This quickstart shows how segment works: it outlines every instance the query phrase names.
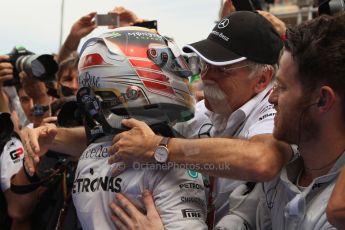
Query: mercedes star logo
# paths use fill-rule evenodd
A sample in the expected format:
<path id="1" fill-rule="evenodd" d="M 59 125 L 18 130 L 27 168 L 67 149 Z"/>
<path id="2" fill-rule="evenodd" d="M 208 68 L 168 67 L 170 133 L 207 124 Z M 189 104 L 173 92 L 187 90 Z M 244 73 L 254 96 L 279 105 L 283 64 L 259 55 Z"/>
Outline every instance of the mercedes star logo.
<path id="1" fill-rule="evenodd" d="M 221 29 L 222 29 L 228 26 L 229 22 L 229 19 L 223 19 L 220 23 L 219 21 L 218 28 Z"/>
<path id="2" fill-rule="evenodd" d="M 207 123 L 203 124 L 198 133 L 198 137 L 200 138 L 211 137 L 211 131 L 213 127 L 214 126 L 210 123 Z"/>

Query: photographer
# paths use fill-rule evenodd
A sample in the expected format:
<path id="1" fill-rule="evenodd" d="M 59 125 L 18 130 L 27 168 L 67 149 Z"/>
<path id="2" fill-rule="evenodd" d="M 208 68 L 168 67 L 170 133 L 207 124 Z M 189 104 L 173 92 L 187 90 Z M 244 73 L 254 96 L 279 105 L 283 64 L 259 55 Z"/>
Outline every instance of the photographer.
<path id="1" fill-rule="evenodd" d="M 0 55 L 0 112 L 10 112 L 9 103 L 9 99 L 5 92 L 4 93 L 3 86 L 4 82 L 12 79 L 13 77 L 13 69 L 12 65 L 8 62 L 6 62 L 9 58 L 9 56 L 7 55 Z"/>
<path id="2" fill-rule="evenodd" d="M 17 128 L 15 133 L 12 124 L 12 128 L 6 131 L 11 139 L 6 139 L 2 150 L 1 159 L 1 167 L 2 189 L 6 199 L 8 214 L 12 220 L 11 229 L 31 229 L 31 215 L 34 209 L 39 202 L 39 197 L 45 189 L 43 188 L 39 188 L 31 192 L 24 194 L 19 194 L 10 190 L 10 179 L 13 179 L 12 183 L 27 185 L 31 183 L 24 172 L 22 160 L 24 156 L 22 144 L 19 135 L 19 129 Z M 19 96 L 21 105 L 32 126 L 36 127 L 47 121 L 43 120 L 49 115 L 49 106 L 47 111 L 43 112 L 34 110 L 34 103 L 46 104 L 50 104 L 50 97 L 46 95 L 45 91 L 46 89 L 43 83 L 30 77 L 26 73 L 22 72 L 20 74 L 23 84 L 36 98 L 35 103 L 30 96 L 28 96 L 25 90 L 22 86 L 22 84 L 17 85 L 18 94 Z M 6 63 L 9 69 L 13 69 L 12 64 L 10 63 Z"/>
<path id="3" fill-rule="evenodd" d="M 79 45 L 81 39 L 93 31 L 97 26 L 95 25 L 94 18 L 96 14 L 96 12 L 92 12 L 84 16 L 79 19 L 73 24 L 67 37 L 59 52 L 57 62 L 58 60 L 58 64 L 67 58 L 74 52 L 76 52 Z"/>
<path id="4" fill-rule="evenodd" d="M 23 147 L 18 134 L 14 131 L 14 127 L 9 114 L 1 113 L 0 116 L 0 134 L 1 138 L 0 143 L 0 167 L 1 185 L 1 189 L 6 201 L 6 213 L 3 217 L 9 216 L 11 220 L 5 218 L 2 226 L 8 229 L 31 229 L 30 226 L 31 221 L 30 216 L 32 210 L 35 206 L 37 201 L 35 198 L 37 194 L 32 193 L 25 195 L 21 195 L 14 193 L 10 190 L 11 178 L 22 170 L 22 161 L 24 156 Z"/>
<path id="5" fill-rule="evenodd" d="M 16 159 L 16 164 L 10 164 L 9 153 L 14 149 L 10 148 L 6 148 L 6 152 L 1 156 L 8 158 L 3 158 L 1 168 L 9 173 L 2 173 L 3 176 L 9 175 L 12 180 L 11 190 L 6 187 L 4 189 L 9 215 L 12 219 L 12 229 L 29 229 L 32 227 L 35 229 L 50 229 L 64 225 L 63 218 L 67 215 L 68 219 L 67 225 L 74 229 L 78 227 L 76 216 L 68 206 L 70 199 L 68 186 L 72 183 L 65 178 L 70 178 L 73 183 L 74 167 L 73 163 L 64 165 L 58 162 L 64 158 L 54 153 L 48 153 L 43 157 L 40 166 L 39 164 L 40 177 L 30 178 L 22 166 L 21 158 Z M 13 77 L 13 65 L 15 64 L 16 79 L 20 81 L 16 85 L 20 99 L 21 105 L 31 123 L 29 126 L 34 127 L 38 127 L 43 124 L 56 121 L 56 117 L 49 117 L 51 113 L 50 106 L 52 99 L 47 93 L 46 82 L 52 79 L 45 76 L 39 80 L 33 74 L 30 68 L 31 63 L 27 61 L 30 56 L 22 58 L 20 56 L 9 62 L 0 63 L 2 69 L 7 68 L 12 71 L 11 77 L 6 77 L 6 81 Z M 69 82 L 70 69 L 76 69 L 76 64 L 70 64 L 63 68 L 60 80 Z M 19 143 L 12 148 L 22 149 L 20 139 L 14 141 L 8 140 L 7 144 Z M 28 72 L 21 71 L 18 67 L 17 62 L 22 62 L 23 66 L 27 66 Z M 58 168 L 63 171 L 59 172 L 55 175 L 47 172 L 56 170 Z M 75 85 L 77 73 L 74 73 L 74 85 Z M 4 75 L 10 71 L 2 71 Z M 63 91 L 60 87 L 61 97 Z M 72 62 L 77 64 L 77 61 Z"/>
<path id="6" fill-rule="evenodd" d="M 70 111 L 68 119 L 72 120 L 75 119 L 74 114 L 73 108 L 77 108 L 76 101 L 76 95 L 78 88 L 78 70 L 77 68 L 79 57 L 77 53 L 73 51 L 68 58 L 59 63 L 59 69 L 56 75 L 57 79 L 56 78 L 57 86 L 57 94 L 59 98 L 51 104 L 52 110 L 52 114 L 56 116 L 58 115 L 62 107 L 66 106 L 70 106 Z M 67 110 L 63 110 L 67 112 Z"/>
<path id="7" fill-rule="evenodd" d="M 52 101 L 52 97 L 47 94 L 47 88 L 45 83 L 33 78 L 32 76 L 28 76 L 28 74 L 24 72 L 19 73 L 20 79 L 20 85 L 17 86 L 18 95 L 23 109 L 27 117 L 31 123 L 28 125 L 31 127 L 37 127 L 44 123 L 52 120 L 47 118 L 51 115 L 51 109 L 50 105 Z"/>

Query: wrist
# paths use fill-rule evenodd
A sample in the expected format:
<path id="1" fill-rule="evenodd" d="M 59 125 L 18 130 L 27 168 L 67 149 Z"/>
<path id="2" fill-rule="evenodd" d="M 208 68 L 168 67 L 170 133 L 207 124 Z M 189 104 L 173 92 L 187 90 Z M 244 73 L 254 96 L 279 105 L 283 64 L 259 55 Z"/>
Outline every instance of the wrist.
<path id="1" fill-rule="evenodd" d="M 80 39 L 79 38 L 75 38 L 71 35 L 69 35 L 65 41 L 63 46 L 64 46 L 65 49 L 69 51 L 76 51 L 78 47 Z M 75 42 L 76 41 L 78 42 Z"/>
<path id="2" fill-rule="evenodd" d="M 34 174 L 31 176 L 29 172 L 27 170 L 25 164 L 25 158 L 23 158 L 23 170 L 26 177 L 30 183 L 35 183 L 39 181 L 40 181 L 40 179 L 35 171 Z"/>
<path id="3" fill-rule="evenodd" d="M 161 139 L 160 137 L 160 142 L 156 146 L 154 150 L 154 158 L 156 162 L 161 163 L 165 163 L 168 161 L 169 153 L 168 145 L 170 140 L 170 137 L 162 137 Z"/>

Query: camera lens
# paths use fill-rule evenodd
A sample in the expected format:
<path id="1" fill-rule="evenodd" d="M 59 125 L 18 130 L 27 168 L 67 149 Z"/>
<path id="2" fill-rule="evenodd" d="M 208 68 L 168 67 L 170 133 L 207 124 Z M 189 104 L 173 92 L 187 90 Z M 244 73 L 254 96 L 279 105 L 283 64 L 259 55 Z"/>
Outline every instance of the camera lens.
<path id="1" fill-rule="evenodd" d="M 29 74 L 31 74 L 39 80 L 46 82 L 54 79 L 54 76 L 58 69 L 58 65 L 54 59 L 52 55 L 44 54 L 42 55 L 28 55 L 22 56 L 18 58 L 15 64 L 16 69 L 17 68 L 18 72 L 23 71 L 24 71 Z"/>

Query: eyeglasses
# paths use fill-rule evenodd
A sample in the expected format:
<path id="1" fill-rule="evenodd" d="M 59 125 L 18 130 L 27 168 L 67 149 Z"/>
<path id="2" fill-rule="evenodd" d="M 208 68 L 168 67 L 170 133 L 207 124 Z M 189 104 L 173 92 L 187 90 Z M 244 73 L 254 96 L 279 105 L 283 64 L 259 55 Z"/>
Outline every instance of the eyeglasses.
<path id="1" fill-rule="evenodd" d="M 240 69 L 255 65 L 257 65 L 253 63 L 253 64 L 242 65 L 244 66 L 231 67 L 231 65 L 220 66 L 216 66 L 208 63 L 202 60 L 200 60 L 201 77 L 202 76 L 203 76 L 211 69 L 213 69 L 215 71 L 225 75 L 228 75 L 234 70 Z"/>

